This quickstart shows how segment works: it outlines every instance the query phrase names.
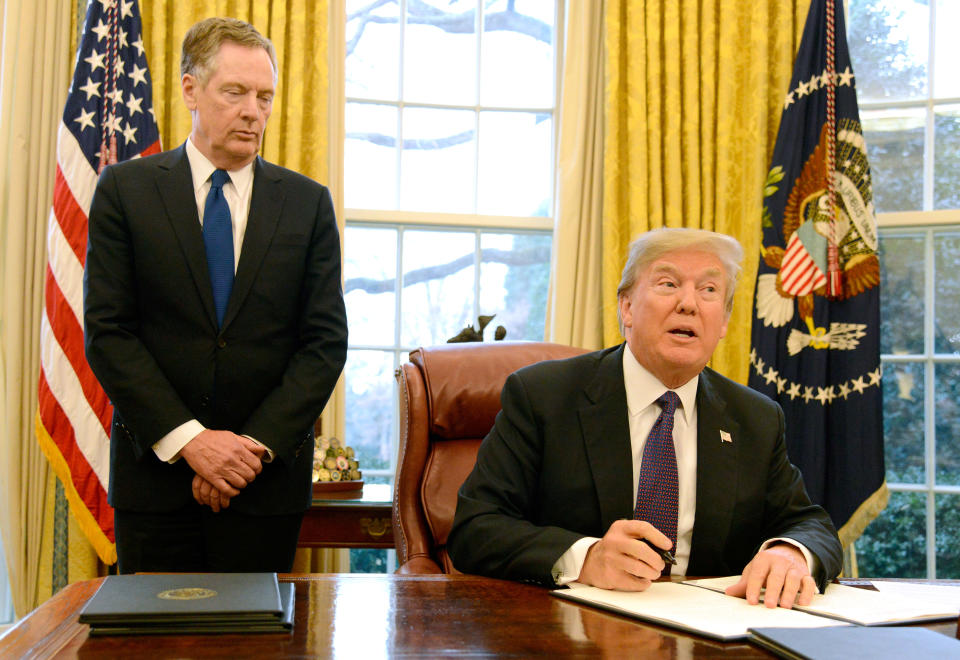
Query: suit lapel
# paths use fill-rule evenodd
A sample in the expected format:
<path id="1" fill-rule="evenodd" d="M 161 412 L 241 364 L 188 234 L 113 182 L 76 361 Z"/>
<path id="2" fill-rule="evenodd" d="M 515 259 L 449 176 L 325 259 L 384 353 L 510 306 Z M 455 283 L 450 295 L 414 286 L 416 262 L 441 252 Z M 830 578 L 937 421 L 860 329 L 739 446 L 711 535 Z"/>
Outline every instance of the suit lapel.
<path id="1" fill-rule="evenodd" d="M 731 524 L 739 475 L 737 455 L 741 445 L 737 442 L 741 428 L 736 422 L 725 415 L 725 403 L 717 391 L 710 371 L 706 370 L 700 376 L 697 397 L 698 424 L 697 433 L 697 484 L 695 521 L 692 537 L 689 574 L 697 574 L 696 566 L 708 560 L 709 554 L 725 547 Z"/>
<path id="2" fill-rule="evenodd" d="M 249 292 L 272 240 L 279 221 L 284 200 L 278 178 L 268 174 L 261 157 L 257 157 L 255 162 L 252 195 L 246 230 L 244 236 L 236 276 L 223 323 L 225 329 L 235 317 Z"/>
<path id="3" fill-rule="evenodd" d="M 601 516 L 601 529 L 606 530 L 615 520 L 632 517 L 632 461 L 627 406 L 622 367 L 624 344 L 617 349 L 608 351 L 602 355 L 594 378 L 584 390 L 591 403 L 579 410 L 579 418 L 589 464 L 599 501 Z"/>
<path id="4" fill-rule="evenodd" d="M 168 152 L 169 158 L 160 161 L 159 166 L 162 170 L 156 181 L 159 196 L 164 205 L 167 215 L 183 251 L 189 269 L 194 279 L 208 317 L 215 329 L 217 324 L 213 297 L 202 234 L 194 192 L 192 175 L 184 144 L 177 149 Z"/>

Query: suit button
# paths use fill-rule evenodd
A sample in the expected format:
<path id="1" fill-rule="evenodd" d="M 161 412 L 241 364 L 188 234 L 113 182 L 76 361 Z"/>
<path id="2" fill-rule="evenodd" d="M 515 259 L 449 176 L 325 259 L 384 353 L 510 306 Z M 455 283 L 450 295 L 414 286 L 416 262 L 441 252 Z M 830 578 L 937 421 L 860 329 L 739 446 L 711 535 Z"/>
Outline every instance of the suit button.
<path id="1" fill-rule="evenodd" d="M 201 406 L 206 407 L 210 404 L 210 397 L 207 395 L 202 395 L 200 399 Z"/>
<path id="2" fill-rule="evenodd" d="M 222 349 L 226 347 L 227 343 L 226 342 L 223 338 L 220 338 L 217 343 L 218 348 Z"/>

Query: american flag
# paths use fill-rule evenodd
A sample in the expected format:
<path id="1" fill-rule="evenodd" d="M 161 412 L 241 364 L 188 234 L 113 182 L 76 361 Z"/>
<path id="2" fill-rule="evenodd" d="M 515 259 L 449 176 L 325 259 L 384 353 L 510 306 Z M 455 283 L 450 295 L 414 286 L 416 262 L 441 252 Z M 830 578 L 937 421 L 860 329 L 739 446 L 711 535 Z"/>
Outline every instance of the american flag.
<path id="1" fill-rule="evenodd" d="M 102 561 L 110 565 L 116 561 L 113 513 L 106 500 L 109 475 L 109 433 L 113 408 L 85 360 L 82 319 L 82 284 L 86 250 L 88 213 L 100 170 L 107 164 L 160 152 L 160 139 L 152 107 L 152 90 L 142 38 L 141 20 L 136 0 L 91 0 L 88 4 L 83 34 L 77 55 L 73 79 L 58 132 L 54 197 L 48 225 L 45 303 L 41 327 L 41 366 L 36 431 L 39 443 L 64 487 L 73 514 Z"/>

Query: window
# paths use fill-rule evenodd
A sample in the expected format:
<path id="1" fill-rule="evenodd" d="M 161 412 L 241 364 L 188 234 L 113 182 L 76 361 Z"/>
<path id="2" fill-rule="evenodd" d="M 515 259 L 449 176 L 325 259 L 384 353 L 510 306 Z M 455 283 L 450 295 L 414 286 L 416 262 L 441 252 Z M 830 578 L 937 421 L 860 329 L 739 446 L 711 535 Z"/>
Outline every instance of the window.
<path id="1" fill-rule="evenodd" d="M 469 326 L 479 329 L 479 316 L 494 316 L 482 334 L 490 342 L 500 326 L 508 339 L 543 340 L 553 221 L 558 2 L 538 0 L 346 0 L 346 27 L 344 173 L 345 237 L 344 289 L 350 334 L 345 376 L 346 442 L 356 450 L 366 483 L 391 483 L 395 468 L 398 432 L 395 370 L 413 348 L 444 342 Z"/>
<path id="2" fill-rule="evenodd" d="M 892 498 L 887 508 L 856 543 L 860 574 L 872 576 L 960 578 L 960 449 L 960 115 L 960 75 L 955 64 L 960 58 L 960 44 L 950 29 L 960 23 L 960 4 L 953 0 L 849 0 L 849 41 L 874 185 L 874 198 L 881 228 L 881 356 L 883 374 L 886 475 Z"/>

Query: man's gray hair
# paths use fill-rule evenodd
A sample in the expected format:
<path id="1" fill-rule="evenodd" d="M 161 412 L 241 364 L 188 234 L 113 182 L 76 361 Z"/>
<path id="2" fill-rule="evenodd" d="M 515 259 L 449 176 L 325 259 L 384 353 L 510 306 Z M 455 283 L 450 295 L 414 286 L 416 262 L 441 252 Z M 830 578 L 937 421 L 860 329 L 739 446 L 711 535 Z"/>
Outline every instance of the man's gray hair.
<path id="1" fill-rule="evenodd" d="M 271 41 L 258 32 L 254 26 L 238 19 L 222 17 L 212 17 L 200 21 L 192 26 L 187 32 L 183 40 L 180 66 L 181 76 L 189 74 L 197 78 L 201 85 L 205 86 L 213 72 L 216 58 L 223 43 L 228 42 L 250 48 L 262 48 L 269 54 L 273 68 L 275 82 L 278 74 L 276 51 Z"/>
<path id="2" fill-rule="evenodd" d="M 736 239 L 727 235 L 702 229 L 684 228 L 660 228 L 644 232 L 630 244 L 628 256 L 617 291 L 618 297 L 628 294 L 645 268 L 666 254 L 678 250 L 697 250 L 712 254 L 718 258 L 721 263 L 726 281 L 725 311 L 728 317 L 732 311 L 734 295 L 743 257 L 743 249 Z M 622 333 L 623 327 L 618 304 L 618 320 Z"/>

